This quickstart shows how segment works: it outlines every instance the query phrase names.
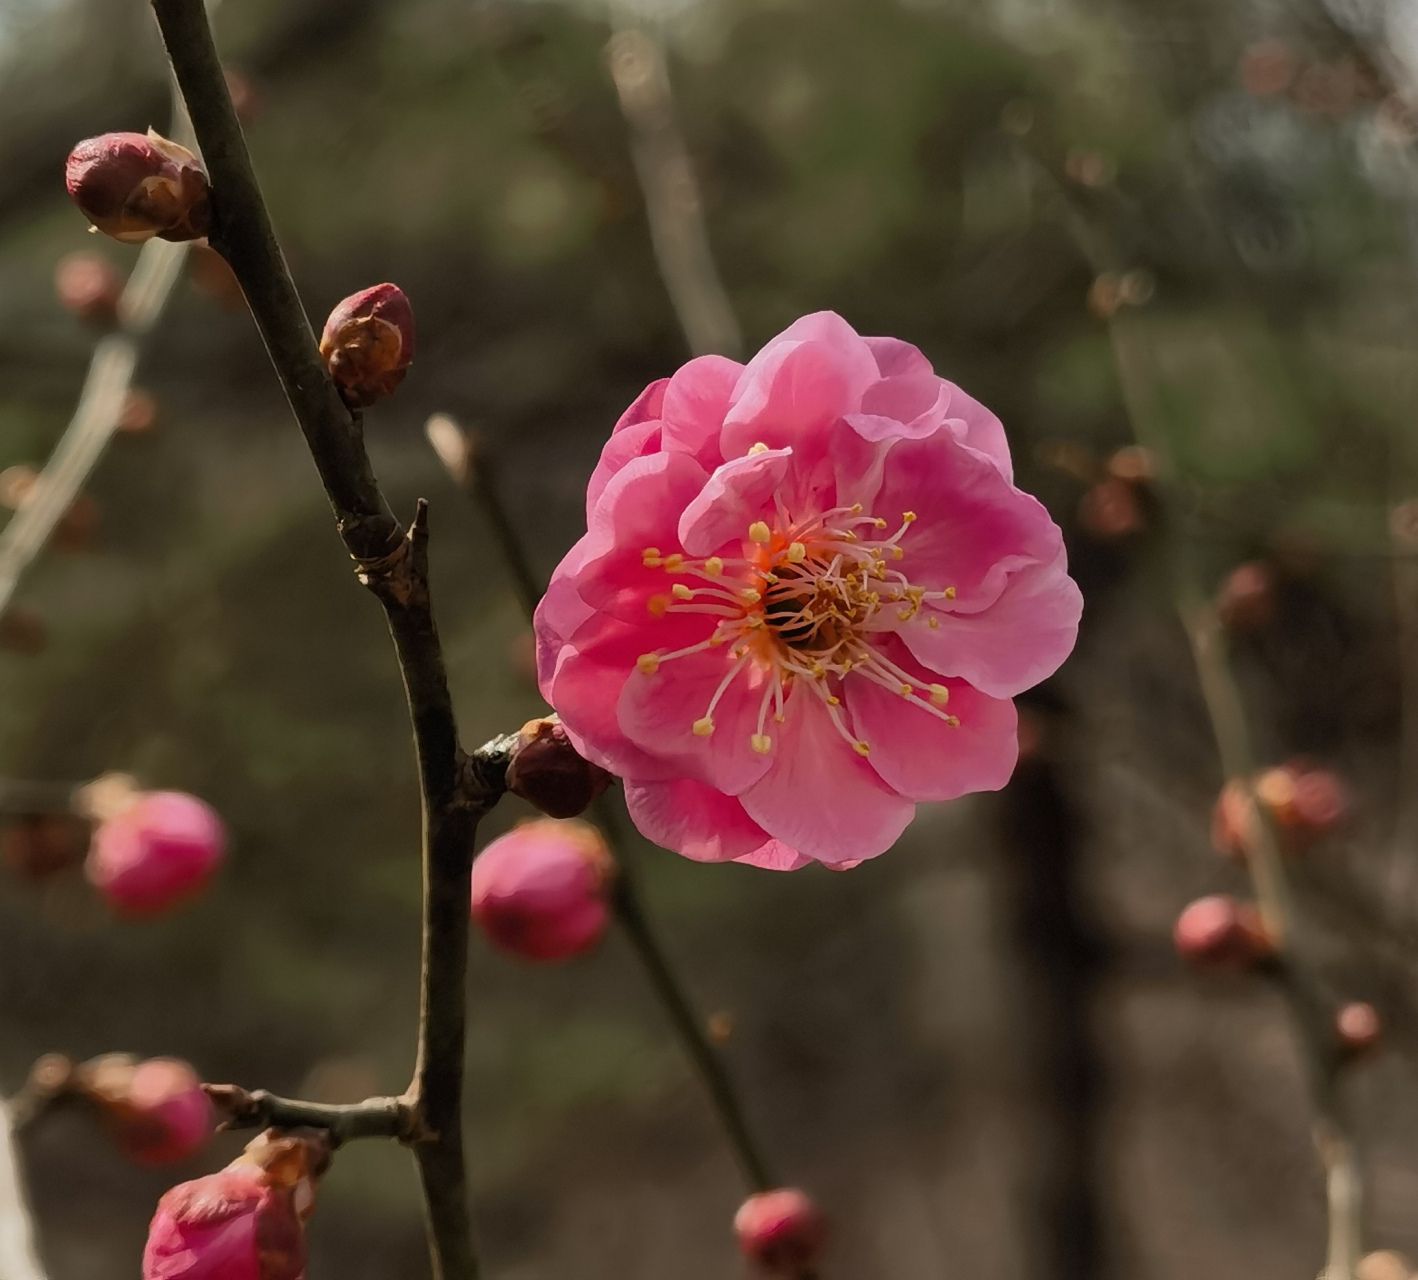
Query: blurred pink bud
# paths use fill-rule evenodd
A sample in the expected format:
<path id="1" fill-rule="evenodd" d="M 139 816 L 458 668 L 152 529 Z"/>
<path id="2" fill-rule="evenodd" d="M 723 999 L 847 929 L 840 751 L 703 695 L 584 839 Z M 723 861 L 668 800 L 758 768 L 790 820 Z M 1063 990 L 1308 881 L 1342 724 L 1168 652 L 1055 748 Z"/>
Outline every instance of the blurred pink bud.
<path id="1" fill-rule="evenodd" d="M 109 1055 L 81 1065 L 75 1072 L 75 1088 L 99 1105 L 122 1151 L 139 1164 L 156 1165 L 183 1160 L 202 1147 L 214 1131 L 214 1111 L 192 1066 L 173 1058 L 157 1058 L 135 1063 L 128 1055 Z"/>
<path id="2" fill-rule="evenodd" d="M 55 292 L 64 307 L 86 321 L 110 325 L 117 317 L 119 300 L 123 289 L 123 281 L 117 269 L 104 257 L 97 253 L 82 251 L 63 256 L 55 268 Z"/>
<path id="3" fill-rule="evenodd" d="M 582 813 L 610 783 L 610 773 L 585 759 L 572 744 L 558 718 L 550 716 L 527 722 L 520 731 L 506 774 L 507 788 L 553 818 L 572 818 Z"/>
<path id="4" fill-rule="evenodd" d="M 1253 561 L 1239 565 L 1223 580 L 1215 599 L 1216 611 L 1223 625 L 1232 632 L 1251 632 L 1265 626 L 1273 616 L 1275 608 L 1275 584 L 1273 571 L 1265 562 Z"/>
<path id="5" fill-rule="evenodd" d="M 139 243 L 155 236 L 172 241 L 194 240 L 206 235 L 210 212 L 208 179 L 196 157 L 185 148 L 151 130 L 146 135 L 135 133 L 112 133 L 85 140 L 73 147 L 66 164 L 66 186 L 70 196 L 96 229 L 122 242 Z"/>
<path id="6" fill-rule="evenodd" d="M 1253 811 L 1247 788 L 1242 782 L 1233 779 L 1224 785 L 1213 808 L 1211 822 L 1211 842 L 1217 851 L 1238 859 L 1244 858 L 1256 835 L 1255 825 L 1259 820 Z"/>
<path id="7" fill-rule="evenodd" d="M 1140 445 L 1129 445 L 1116 450 L 1107 460 L 1107 469 L 1110 475 L 1120 480 L 1136 483 L 1149 481 L 1155 477 L 1157 468 L 1156 457 L 1152 450 Z"/>
<path id="8" fill-rule="evenodd" d="M 414 356 L 414 317 L 406 295 L 395 285 L 385 282 L 346 298 L 330 313 L 321 336 L 320 352 L 344 400 L 352 407 L 365 407 L 392 393 L 402 381 Z"/>
<path id="9" fill-rule="evenodd" d="M 132 434 L 140 434 L 152 429 L 157 419 L 159 406 L 156 397 L 151 393 L 140 388 L 131 388 L 125 398 L 117 425 L 119 431 Z"/>
<path id="10" fill-rule="evenodd" d="M 1355 1268 L 1355 1280 L 1412 1280 L 1413 1268 L 1408 1258 L 1399 1253 L 1387 1249 L 1366 1254 L 1360 1259 Z"/>
<path id="11" fill-rule="evenodd" d="M 1198 967 L 1244 969 L 1274 953 L 1274 945 L 1262 922 L 1258 911 L 1252 904 L 1240 902 L 1228 895 L 1213 895 L 1191 902 L 1179 915 L 1173 930 L 1174 943 L 1181 958 Z"/>
<path id="12" fill-rule="evenodd" d="M 530 960 L 559 960 L 591 949 L 603 933 L 608 919 L 607 895 L 615 865 L 598 831 L 577 820 L 534 819 L 521 824 L 489 844 L 475 860 L 472 873 L 472 916 L 495 946 Z"/>
<path id="13" fill-rule="evenodd" d="M 142 1263 L 142 1280 L 304 1280 L 306 1258 L 305 1223 L 314 1205 L 315 1189 L 329 1159 L 328 1137 L 313 1130 L 295 1130 L 283 1133 L 272 1130 L 259 1135 L 238 1159 L 219 1172 L 173 1187 L 161 1198 L 151 1224 Z"/>
<path id="14" fill-rule="evenodd" d="M 795 1188 L 783 1188 L 755 1194 L 746 1199 L 735 1214 L 734 1227 L 741 1252 L 773 1274 L 794 1277 L 818 1259 L 826 1239 L 826 1222 L 819 1209 L 805 1193 Z"/>
<path id="15" fill-rule="evenodd" d="M 1337 1011 L 1335 1023 L 1336 1036 L 1342 1053 L 1348 1056 L 1356 1056 L 1373 1048 L 1381 1038 L 1382 1026 L 1380 1016 L 1374 1007 L 1367 1002 L 1355 1001 L 1344 1005 Z"/>
<path id="16" fill-rule="evenodd" d="M 181 792 L 148 792 L 116 814 L 103 820 L 96 829 L 85 869 L 90 880 L 117 913 L 132 916 L 156 915 L 199 892 L 208 882 L 225 854 L 225 831 L 219 816 L 203 801 Z"/>
<path id="17" fill-rule="evenodd" d="M 1144 526 L 1144 518 L 1139 500 L 1133 485 L 1117 478 L 1109 478 L 1092 486 L 1081 498 L 1078 513 L 1080 523 L 1094 537 L 1105 540 L 1117 539 L 1139 532 Z"/>
<path id="18" fill-rule="evenodd" d="M 1256 794 L 1271 812 L 1282 833 L 1294 844 L 1305 844 L 1318 838 L 1341 824 L 1349 813 L 1348 790 L 1338 776 L 1331 771 L 1302 761 L 1293 761 L 1263 772 L 1256 780 Z"/>

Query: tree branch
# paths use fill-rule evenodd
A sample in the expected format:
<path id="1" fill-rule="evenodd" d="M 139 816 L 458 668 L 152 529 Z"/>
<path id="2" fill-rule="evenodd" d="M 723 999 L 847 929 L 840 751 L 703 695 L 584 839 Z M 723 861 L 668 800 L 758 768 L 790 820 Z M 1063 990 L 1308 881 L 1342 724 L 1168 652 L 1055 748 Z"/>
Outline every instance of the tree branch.
<path id="1" fill-rule="evenodd" d="M 324 1104 L 282 1098 L 265 1090 L 247 1091 L 238 1086 L 204 1084 L 203 1088 L 222 1118 L 222 1129 L 315 1127 L 327 1130 L 335 1146 L 349 1140 L 371 1137 L 395 1138 L 412 1143 L 417 1137 L 415 1113 L 405 1098 L 380 1097 L 353 1104 Z"/>
<path id="2" fill-rule="evenodd" d="M 479 1274 L 472 1245 L 462 1136 L 462 1110 L 471 857 L 477 821 L 500 796 L 508 751 L 503 739 L 468 758 L 461 749 L 428 589 L 426 507 L 422 502 L 408 531 L 401 529 L 374 478 L 358 419 L 347 410 L 330 378 L 273 231 L 229 94 L 201 0 L 151 0 L 212 184 L 212 245 L 227 259 L 241 285 L 334 509 L 341 535 L 363 581 L 383 604 L 399 662 L 413 728 L 422 805 L 424 888 L 420 1024 L 414 1078 L 403 1101 L 413 1112 L 413 1145 L 424 1193 L 435 1280 L 473 1280 Z"/>

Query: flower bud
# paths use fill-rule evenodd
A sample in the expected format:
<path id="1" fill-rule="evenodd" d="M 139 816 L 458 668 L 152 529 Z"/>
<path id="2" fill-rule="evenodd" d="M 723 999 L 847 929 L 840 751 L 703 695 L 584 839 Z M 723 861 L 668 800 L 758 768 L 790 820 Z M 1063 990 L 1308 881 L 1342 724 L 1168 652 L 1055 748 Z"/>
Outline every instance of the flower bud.
<path id="1" fill-rule="evenodd" d="M 565 728 L 556 716 L 528 721 L 520 731 L 506 773 L 507 789 L 554 818 L 570 818 L 581 814 L 610 783 L 610 773 L 582 757 L 569 740 Z"/>
<path id="2" fill-rule="evenodd" d="M 1382 1035 L 1382 1024 L 1379 1014 L 1371 1004 L 1360 1000 L 1343 1005 L 1336 1014 L 1335 1025 L 1336 1038 L 1341 1054 L 1346 1057 L 1356 1057 L 1375 1047 Z"/>
<path id="3" fill-rule="evenodd" d="M 1412 1264 L 1403 1254 L 1388 1250 L 1381 1250 L 1369 1253 L 1361 1258 L 1355 1268 L 1355 1280 L 1412 1280 L 1413 1272 Z"/>
<path id="4" fill-rule="evenodd" d="M 1213 895 L 1191 902 L 1180 914 L 1175 924 L 1173 934 L 1175 946 L 1182 959 L 1198 967 L 1217 969 L 1245 969 L 1272 955 L 1275 948 L 1256 908 L 1251 904 L 1238 901 L 1228 895 Z"/>
<path id="5" fill-rule="evenodd" d="M 83 320 L 103 325 L 112 324 L 117 318 L 119 301 L 124 286 L 118 270 L 101 254 L 86 251 L 68 254 L 57 263 L 55 275 L 55 291 L 62 305 Z"/>
<path id="6" fill-rule="evenodd" d="M 773 1274 L 794 1277 L 818 1259 L 826 1239 L 826 1222 L 819 1209 L 805 1193 L 795 1188 L 782 1188 L 752 1195 L 742 1203 L 735 1215 L 734 1227 L 741 1252 Z"/>
<path id="7" fill-rule="evenodd" d="M 125 397 L 117 424 L 117 430 L 129 434 L 140 434 L 151 430 L 157 420 L 159 405 L 156 397 L 151 393 L 140 388 L 131 388 Z"/>
<path id="8" fill-rule="evenodd" d="M 590 825 L 574 820 L 536 819 L 522 823 L 487 846 L 474 862 L 472 874 L 472 916 L 492 943 L 505 951 L 532 960 L 558 960 L 578 954 L 592 947 L 604 932 L 608 917 L 607 896 L 615 865 L 599 833 Z"/>
<path id="9" fill-rule="evenodd" d="M 1233 633 L 1255 632 L 1270 622 L 1275 612 L 1276 595 L 1273 571 L 1262 561 L 1252 561 L 1237 566 L 1223 581 L 1216 595 L 1215 604 L 1218 617 L 1224 626 Z"/>
<path id="10" fill-rule="evenodd" d="M 408 299 L 397 286 L 385 282 L 346 298 L 330 313 L 321 336 L 320 352 L 347 405 L 356 408 L 370 405 L 392 393 L 403 379 L 414 355 L 414 318 Z"/>
<path id="11" fill-rule="evenodd" d="M 1239 860 L 1245 858 L 1247 850 L 1255 841 L 1260 819 L 1254 808 L 1246 786 L 1233 778 L 1224 785 L 1213 807 L 1210 832 L 1212 845 L 1217 851 Z"/>
<path id="12" fill-rule="evenodd" d="M 98 1105 L 122 1150 L 131 1160 L 144 1165 L 158 1165 L 183 1160 L 200 1149 L 214 1132 L 214 1111 L 197 1075 L 189 1064 L 173 1058 L 157 1058 L 136 1063 L 129 1055 L 114 1054 L 93 1060 L 75 1069 L 73 1087 Z"/>
<path id="13" fill-rule="evenodd" d="M 130 916 L 157 915 L 197 893 L 207 884 L 225 854 L 225 830 L 219 817 L 204 801 L 180 792 L 144 792 L 127 807 L 101 821 L 95 832 L 85 869 L 90 880 L 117 913 Z"/>
<path id="14" fill-rule="evenodd" d="M 305 1223 L 313 1209 L 316 1188 L 329 1160 L 329 1137 L 314 1129 L 267 1131 L 250 1142 L 242 1156 L 217 1173 L 172 1187 L 160 1200 L 150 1226 L 142 1266 L 142 1280 L 304 1280 L 306 1257 Z"/>
<path id="15" fill-rule="evenodd" d="M 71 197 L 97 230 L 123 242 L 138 243 L 156 236 L 173 241 L 194 240 L 206 235 L 210 213 L 208 179 L 196 157 L 185 148 L 151 130 L 146 135 L 135 133 L 111 133 L 82 141 L 70 152 L 66 165 L 66 186 Z"/>
<path id="16" fill-rule="evenodd" d="M 1096 538 L 1103 540 L 1119 539 L 1141 531 L 1145 523 L 1141 506 L 1133 485 L 1114 476 L 1091 486 L 1080 499 L 1078 518 L 1083 527 Z"/>
<path id="17" fill-rule="evenodd" d="M 1291 761 L 1284 765 L 1261 773 L 1256 782 L 1257 795 L 1269 808 L 1282 832 L 1295 843 L 1302 844 L 1315 840 L 1340 825 L 1349 813 L 1348 789 L 1332 771 L 1300 761 Z"/>

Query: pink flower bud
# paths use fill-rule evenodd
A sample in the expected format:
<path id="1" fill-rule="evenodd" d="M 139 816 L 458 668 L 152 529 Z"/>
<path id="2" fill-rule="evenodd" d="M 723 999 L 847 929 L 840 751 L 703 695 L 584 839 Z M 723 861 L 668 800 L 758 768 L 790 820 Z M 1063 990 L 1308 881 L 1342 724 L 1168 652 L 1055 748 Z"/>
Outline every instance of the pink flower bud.
<path id="1" fill-rule="evenodd" d="M 1256 631 L 1269 623 L 1274 614 L 1276 599 L 1274 572 L 1264 562 L 1254 561 L 1239 565 L 1223 581 L 1216 595 L 1215 606 L 1222 624 L 1230 631 L 1240 633 Z"/>
<path id="2" fill-rule="evenodd" d="M 172 1187 L 160 1200 L 150 1227 L 143 1259 L 142 1280 L 303 1280 L 306 1260 L 305 1223 L 313 1207 L 316 1186 L 328 1163 L 329 1145 L 326 1136 L 310 1129 L 282 1133 L 272 1130 L 259 1135 L 236 1161 L 217 1173 Z"/>
<path id="3" fill-rule="evenodd" d="M 91 252 L 75 252 L 60 259 L 55 271 L 55 291 L 62 305 L 84 320 L 101 324 L 111 324 L 117 317 L 119 299 L 123 288 L 123 282 L 116 268 L 102 255 Z"/>
<path id="4" fill-rule="evenodd" d="M 1245 785 L 1234 779 L 1224 785 L 1213 808 L 1211 822 L 1211 842 L 1217 851 L 1237 859 L 1244 859 L 1249 845 L 1254 842 L 1259 817 L 1254 811 Z"/>
<path id="5" fill-rule="evenodd" d="M 214 1131 L 213 1109 L 192 1066 L 177 1059 L 160 1058 L 137 1062 L 127 1054 L 110 1054 L 89 1061 L 71 1070 L 69 1088 L 96 1104 L 125 1154 L 139 1164 L 156 1165 L 182 1160 L 201 1148 Z"/>
<path id="6" fill-rule="evenodd" d="M 1085 492 L 1080 501 L 1078 512 L 1079 521 L 1090 534 L 1101 540 L 1119 539 L 1140 532 L 1145 524 L 1142 508 L 1133 485 L 1125 481 L 1110 477 L 1094 485 Z"/>
<path id="7" fill-rule="evenodd" d="M 819 1209 L 805 1193 L 795 1188 L 783 1188 L 753 1195 L 743 1202 L 733 1219 L 740 1251 L 772 1274 L 795 1277 L 818 1259 L 826 1239 L 826 1223 Z"/>
<path id="8" fill-rule="evenodd" d="M 208 179 L 196 157 L 185 148 L 151 130 L 146 135 L 135 133 L 111 133 L 82 141 L 73 148 L 66 163 L 66 185 L 70 196 L 98 230 L 122 242 L 139 243 L 155 236 L 174 241 L 194 240 L 206 235 L 210 213 Z"/>
<path id="9" fill-rule="evenodd" d="M 1274 944 L 1264 927 L 1258 911 L 1252 904 L 1240 902 L 1228 895 L 1213 895 L 1193 901 L 1181 912 L 1174 926 L 1173 937 L 1178 954 L 1189 963 L 1201 968 L 1245 969 L 1274 953 Z"/>
<path id="10" fill-rule="evenodd" d="M 414 356 L 414 317 L 406 295 L 395 284 L 383 283 L 347 297 L 330 313 L 321 336 L 320 352 L 344 400 L 352 407 L 365 407 L 392 393 L 402 381 Z"/>
<path id="11" fill-rule="evenodd" d="M 507 788 L 553 818 L 570 818 L 581 814 L 610 783 L 610 773 L 581 756 L 569 739 L 565 729 L 556 716 L 527 721 L 519 733 L 506 774 Z"/>
<path id="12" fill-rule="evenodd" d="M 1329 770 L 1300 761 L 1291 761 L 1279 769 L 1267 771 L 1257 782 L 1257 791 L 1272 808 L 1278 825 L 1297 843 L 1308 843 L 1341 825 L 1348 815 L 1350 805 L 1347 788 L 1337 775 Z"/>
<path id="13" fill-rule="evenodd" d="M 1347 1057 L 1358 1056 L 1377 1046 L 1382 1034 L 1382 1024 L 1379 1014 L 1370 1003 L 1359 1001 L 1344 1004 L 1336 1013 L 1335 1028 L 1336 1036 L 1341 1053 Z"/>
<path id="14" fill-rule="evenodd" d="M 531 960 L 558 960 L 587 951 L 603 934 L 608 918 L 607 891 L 614 872 L 614 864 L 598 831 L 576 820 L 537 819 L 525 822 L 489 844 L 475 860 L 472 875 L 472 915 L 495 946 Z"/>
<path id="15" fill-rule="evenodd" d="M 90 880 L 118 914 L 133 916 L 156 915 L 197 893 L 206 885 L 225 854 L 225 831 L 219 816 L 200 799 L 180 792 L 148 792 L 97 826 L 85 869 Z"/>

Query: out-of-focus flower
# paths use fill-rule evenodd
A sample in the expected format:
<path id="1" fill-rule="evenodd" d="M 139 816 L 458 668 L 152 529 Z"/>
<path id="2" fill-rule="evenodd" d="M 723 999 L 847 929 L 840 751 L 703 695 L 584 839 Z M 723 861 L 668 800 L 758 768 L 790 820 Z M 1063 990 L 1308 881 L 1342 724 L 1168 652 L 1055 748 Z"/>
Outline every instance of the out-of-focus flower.
<path id="1" fill-rule="evenodd" d="M 158 412 L 158 401 L 152 393 L 139 388 L 131 388 L 125 398 L 117 425 L 119 431 L 132 434 L 140 434 L 148 431 L 155 425 Z"/>
<path id="2" fill-rule="evenodd" d="M 55 288 L 58 299 L 65 308 L 86 321 L 105 325 L 112 324 L 117 318 L 119 301 L 123 288 L 123 281 L 116 267 L 100 254 L 87 251 L 69 253 L 59 260 L 55 273 Z"/>
<path id="3" fill-rule="evenodd" d="M 1078 514 L 1080 524 L 1094 537 L 1104 540 L 1115 540 L 1141 531 L 1145 525 L 1141 504 L 1134 486 L 1120 479 L 1108 478 L 1090 487 L 1080 499 Z"/>
<path id="4" fill-rule="evenodd" d="M 38 478 L 39 472 L 33 465 L 22 463 L 17 463 L 0 470 L 0 505 L 12 510 L 18 509 Z"/>
<path id="5" fill-rule="evenodd" d="M 329 1138 L 315 1130 L 266 1131 L 251 1142 L 241 1157 L 217 1173 L 172 1187 L 160 1200 L 150 1227 L 143 1259 L 142 1280 L 304 1280 L 306 1259 L 305 1223 L 313 1209 L 316 1189 L 329 1161 Z"/>
<path id="6" fill-rule="evenodd" d="M 1276 594 L 1274 573 L 1264 561 L 1250 561 L 1237 566 L 1223 581 L 1216 594 L 1215 605 L 1218 617 L 1227 630 L 1237 633 L 1253 632 L 1269 623 L 1275 612 Z"/>
<path id="7" fill-rule="evenodd" d="M 1213 895 L 1193 901 L 1180 913 L 1173 930 L 1174 945 L 1182 959 L 1200 968 L 1245 969 L 1274 953 L 1274 945 L 1262 922 L 1258 911 L 1252 904 L 1238 901 L 1228 895 Z"/>
<path id="8" fill-rule="evenodd" d="M 40 881 L 83 860 L 90 836 L 89 823 L 67 814 L 33 814 L 10 817 L 0 829 L 0 863 L 10 873 L 30 881 Z"/>
<path id="9" fill-rule="evenodd" d="M 86 867 L 87 876 L 116 912 L 134 917 L 159 914 L 198 893 L 208 883 L 224 856 L 226 839 L 223 824 L 213 809 L 196 797 L 178 792 L 142 793 L 132 804 L 100 822 L 95 832 Z"/>
<path id="10" fill-rule="evenodd" d="M 97 1104 L 125 1155 L 139 1164 L 156 1165 L 183 1160 L 206 1144 L 214 1129 L 214 1112 L 195 1071 L 185 1062 L 170 1058 L 156 1058 L 139 1062 L 127 1055 L 113 1054 L 82 1064 L 73 1073 L 71 1087 Z"/>
<path id="11" fill-rule="evenodd" d="M 1256 800 L 1267 809 L 1282 838 L 1282 848 L 1301 848 L 1341 825 L 1351 809 L 1347 787 L 1334 772 L 1300 759 L 1257 773 L 1253 783 Z M 1215 849 L 1234 857 L 1243 857 L 1256 835 L 1253 824 L 1259 817 L 1252 812 L 1243 783 L 1233 779 L 1224 786 L 1213 809 L 1211 833 Z"/>
<path id="12" fill-rule="evenodd" d="M 538 819 L 525 822 L 492 842 L 475 859 L 472 875 L 472 916 L 491 941 L 502 950 L 533 960 L 559 960 L 590 950 L 604 932 L 608 918 L 607 896 L 615 866 L 601 836 L 592 826 L 575 820 Z"/>
<path id="13" fill-rule="evenodd" d="M 506 773 L 506 788 L 553 818 L 570 818 L 581 814 L 610 783 L 607 771 L 585 759 L 575 748 L 561 723 L 553 716 L 530 721 L 520 730 Z"/>
<path id="14" fill-rule="evenodd" d="M 1112 477 L 1131 483 L 1143 483 L 1151 480 L 1155 477 L 1157 464 L 1155 456 L 1151 450 L 1143 446 L 1134 444 L 1117 449 L 1108 459 L 1107 470 Z"/>
<path id="15" fill-rule="evenodd" d="M 778 869 L 856 861 L 887 850 L 910 820 L 915 802 L 998 788 L 1008 780 L 1017 756 L 1013 696 L 1054 672 L 1074 645 L 1082 600 L 1068 573 L 1061 534 L 1041 504 L 1014 486 L 1008 447 L 998 418 L 934 372 L 918 350 L 893 338 L 862 338 L 832 312 L 799 320 L 744 366 L 718 356 L 699 357 L 644 392 L 619 421 L 588 487 L 588 532 L 557 568 L 536 618 L 541 689 L 583 755 L 624 778 L 630 813 L 647 837 L 695 859 L 743 861 Z"/>
<path id="16" fill-rule="evenodd" d="M 51 537 L 52 548 L 62 552 L 74 552 L 86 549 L 91 545 L 99 517 L 99 506 L 90 496 L 79 493 L 57 523 Z M 28 464 L 15 464 L 0 471 L 0 504 L 15 511 L 28 500 L 29 495 L 41 478 L 41 472 Z"/>
<path id="17" fill-rule="evenodd" d="M 706 1033 L 711 1041 L 716 1044 L 725 1044 L 732 1038 L 735 1022 L 733 1015 L 729 1010 L 719 1010 L 710 1014 L 706 1020 Z"/>
<path id="18" fill-rule="evenodd" d="M 1388 1250 L 1381 1250 L 1366 1254 L 1357 1264 L 1355 1270 L 1356 1280 L 1412 1280 L 1413 1268 L 1409 1259 L 1400 1253 Z"/>
<path id="19" fill-rule="evenodd" d="M 1368 1002 L 1356 1001 L 1344 1004 L 1336 1013 L 1335 1030 L 1341 1052 L 1350 1057 L 1358 1056 L 1374 1048 L 1382 1036 L 1382 1022 L 1376 1009 Z"/>
<path id="20" fill-rule="evenodd" d="M 72 148 L 66 164 L 66 187 L 72 199 L 98 230 L 122 242 L 138 243 L 156 236 L 177 242 L 205 237 L 210 213 L 208 179 L 196 157 L 185 148 L 151 130 L 146 135 L 135 133 L 111 133 L 84 140 Z"/>
<path id="21" fill-rule="evenodd" d="M 820 1210 L 804 1192 L 795 1188 L 781 1188 L 752 1195 L 742 1203 L 735 1215 L 734 1228 L 741 1252 L 771 1274 L 795 1277 L 818 1260 L 826 1239 L 826 1222 Z"/>
<path id="22" fill-rule="evenodd" d="M 403 380 L 414 355 L 414 317 L 406 295 L 395 284 L 382 283 L 345 298 L 329 315 L 321 336 L 320 351 L 341 394 L 351 407 L 366 407 L 392 393 Z"/>

